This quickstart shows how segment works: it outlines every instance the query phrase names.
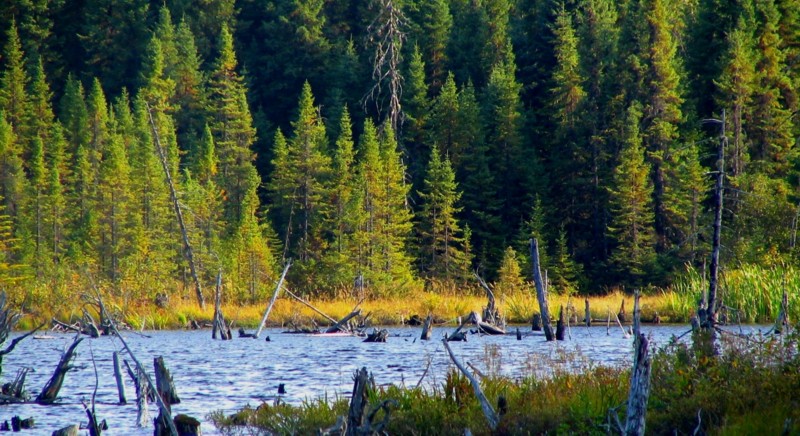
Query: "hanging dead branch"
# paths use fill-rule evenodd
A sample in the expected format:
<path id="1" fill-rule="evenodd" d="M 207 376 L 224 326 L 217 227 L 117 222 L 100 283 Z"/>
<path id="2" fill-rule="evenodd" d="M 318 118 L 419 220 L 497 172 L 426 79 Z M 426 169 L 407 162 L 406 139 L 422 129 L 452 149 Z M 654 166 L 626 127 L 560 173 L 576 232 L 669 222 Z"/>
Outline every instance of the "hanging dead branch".
<path id="1" fill-rule="evenodd" d="M 406 38 L 403 28 L 407 23 L 400 6 L 395 0 L 373 0 L 370 7 L 376 14 L 374 19 L 368 27 L 368 46 L 374 46 L 372 77 L 374 81 L 373 86 L 364 98 L 363 103 L 365 110 L 368 101 L 373 101 L 379 114 L 383 111 L 382 105 L 384 98 L 388 99 L 388 115 L 392 128 L 396 132 L 402 118 L 401 99 L 403 78 L 400 70 L 402 45 Z M 387 97 L 383 96 L 383 92 L 387 92 Z"/>

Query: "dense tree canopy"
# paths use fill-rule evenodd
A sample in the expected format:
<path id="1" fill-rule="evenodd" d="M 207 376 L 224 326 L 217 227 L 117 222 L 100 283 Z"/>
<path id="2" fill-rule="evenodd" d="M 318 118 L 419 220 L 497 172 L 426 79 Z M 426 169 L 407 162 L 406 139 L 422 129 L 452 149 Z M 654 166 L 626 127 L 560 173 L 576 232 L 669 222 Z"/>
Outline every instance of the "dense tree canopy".
<path id="1" fill-rule="evenodd" d="M 795 259 L 798 206 L 800 103 L 800 11 L 797 0 L 605 1 L 407 0 L 289 0 L 87 1 L 6 1 L 0 13 L 0 283 L 47 282 L 87 269 L 118 292 L 138 298 L 187 288 L 182 241 L 154 139 L 162 142 L 202 280 L 211 282 L 221 270 L 238 298 L 256 300 L 266 293 L 282 263 L 293 259 L 290 283 L 302 291 L 330 295 L 362 284 L 376 294 L 403 292 L 430 280 L 464 284 L 474 271 L 516 287 L 514 264 L 527 274 L 526 240 L 534 236 L 541 241 L 543 263 L 557 291 L 598 292 L 614 286 L 666 285 L 686 263 L 702 264 L 708 249 L 710 182 L 717 133 L 702 126 L 702 119 L 725 116 L 728 139 L 723 245 L 729 261 L 756 263 Z"/>

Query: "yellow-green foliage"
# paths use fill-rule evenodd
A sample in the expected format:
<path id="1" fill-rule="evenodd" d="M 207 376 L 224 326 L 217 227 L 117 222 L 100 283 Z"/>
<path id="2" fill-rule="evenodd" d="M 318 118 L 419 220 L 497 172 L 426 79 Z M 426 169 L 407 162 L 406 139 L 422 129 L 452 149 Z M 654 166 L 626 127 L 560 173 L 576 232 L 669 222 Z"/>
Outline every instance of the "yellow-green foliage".
<path id="1" fill-rule="evenodd" d="M 387 429 L 388 434 L 427 434 L 460 435 L 467 427 L 475 434 L 606 434 L 610 410 L 616 410 L 621 419 L 625 416 L 629 381 L 629 370 L 595 366 L 576 360 L 578 356 L 559 355 L 555 359 L 539 362 L 552 368 L 548 376 L 531 375 L 519 381 L 490 375 L 481 380 L 482 390 L 501 415 L 500 426 L 494 433 L 489 429 L 469 381 L 462 374 L 452 371 L 446 375 L 444 382 L 427 388 L 382 387 L 370 393 L 370 409 L 382 401 L 393 400 Z M 697 357 L 688 345 L 676 343 L 654 352 L 646 431 L 652 434 L 691 434 L 698 425 L 697 414 L 701 414 L 701 432 L 708 434 L 778 434 L 786 430 L 792 435 L 800 431 L 800 410 L 797 406 L 797 391 L 800 384 L 800 357 L 792 345 L 799 339 L 795 334 L 782 340 L 776 337 L 746 341 L 723 335 L 719 358 Z M 331 425 L 348 410 L 346 400 L 338 399 L 306 402 L 298 406 L 279 406 L 263 405 L 256 409 L 249 407 L 227 418 L 220 412 L 212 413 L 212 420 L 224 434 L 308 434 Z M 502 412 L 498 406 L 501 396 L 506 405 Z M 577 362 L 577 369 L 568 369 Z"/>
<path id="2" fill-rule="evenodd" d="M 769 322 L 775 320 L 780 309 L 780 304 L 783 292 L 787 290 L 789 301 L 789 319 L 797 319 L 800 314 L 800 298 L 794 290 L 800 288 L 800 271 L 792 265 L 781 265 L 763 266 L 751 264 L 743 264 L 724 269 L 721 275 L 718 299 L 723 305 L 733 309 L 727 312 L 729 322 L 739 321 L 748 323 L 759 322 Z M 690 267 L 685 274 L 680 276 L 672 287 L 670 295 L 673 303 L 673 311 L 691 311 L 695 309 L 702 291 L 707 290 L 708 283 L 696 269 Z"/>

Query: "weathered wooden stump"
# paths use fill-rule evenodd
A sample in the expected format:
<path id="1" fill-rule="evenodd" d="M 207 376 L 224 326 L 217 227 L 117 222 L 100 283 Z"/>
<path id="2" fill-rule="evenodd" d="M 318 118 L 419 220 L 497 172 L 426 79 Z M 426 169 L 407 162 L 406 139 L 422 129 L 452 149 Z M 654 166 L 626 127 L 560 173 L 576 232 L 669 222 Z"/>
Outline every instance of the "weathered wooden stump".
<path id="1" fill-rule="evenodd" d="M 533 315 L 531 323 L 531 330 L 534 331 L 541 331 L 542 329 L 542 321 L 541 314 L 537 313 Z"/>
<path id="2" fill-rule="evenodd" d="M 154 436 L 171 435 L 168 421 L 173 419 L 170 415 L 171 409 L 171 405 L 180 403 L 180 400 L 176 393 L 172 378 L 164 363 L 163 356 L 154 358 L 154 366 L 157 392 L 164 404 L 166 410 L 160 409 L 158 417 L 154 420 L 155 428 Z"/>
<path id="3" fill-rule="evenodd" d="M 34 426 L 34 419 L 32 418 L 22 419 L 18 416 L 14 416 L 11 420 L 11 429 L 15 432 L 19 432 L 23 429 L 32 429 Z"/>
<path id="4" fill-rule="evenodd" d="M 73 368 L 71 362 L 74 356 L 75 349 L 83 339 L 79 334 L 74 337 L 73 342 L 67 350 L 63 354 L 55 370 L 53 375 L 35 400 L 36 403 L 44 405 L 52 404 L 57 398 L 67 372 Z"/>
<path id="5" fill-rule="evenodd" d="M 621 323 L 627 322 L 626 321 L 625 301 L 623 297 L 619 311 L 617 315 L 618 318 Z"/>
<path id="6" fill-rule="evenodd" d="M 519 329 L 520 328 L 516 328 L 516 336 L 517 340 L 521 340 L 522 339 L 522 335 Z"/>
<path id="7" fill-rule="evenodd" d="M 179 436 L 200 436 L 201 432 L 200 421 L 190 416 L 183 414 L 177 414 L 173 420 Z"/>
<path id="8" fill-rule="evenodd" d="M 52 434 L 52 436 L 79 436 L 79 425 L 71 425 L 66 427 L 65 427 L 55 431 Z"/>
<path id="9" fill-rule="evenodd" d="M 585 316 L 584 320 L 585 324 L 587 327 L 591 327 L 592 320 L 591 317 L 590 308 L 590 304 L 588 298 L 586 298 L 585 301 Z"/>
<path id="10" fill-rule="evenodd" d="M 388 337 L 388 330 L 384 329 L 380 330 L 375 329 L 372 333 L 368 334 L 367 338 L 362 342 L 369 342 L 371 343 L 376 342 L 386 342 Z"/>
<path id="11" fill-rule="evenodd" d="M 562 305 L 559 310 L 559 316 L 556 329 L 555 338 L 556 340 L 563 341 L 565 332 L 565 318 L 564 309 Z"/>
<path id="12" fill-rule="evenodd" d="M 423 324 L 423 327 L 421 336 L 421 340 L 430 340 L 432 332 L 432 316 L 430 313 L 426 318 Z"/>
<path id="13" fill-rule="evenodd" d="M 539 302 L 540 312 L 542 319 L 544 333 L 547 341 L 552 341 L 554 338 L 550 322 L 550 316 L 547 295 L 546 283 L 542 276 L 540 267 L 538 243 L 537 239 L 534 238 L 530 240 L 530 251 L 532 263 L 533 274 L 533 278 L 536 289 L 538 304 Z"/>
<path id="14" fill-rule="evenodd" d="M 113 364 L 116 383 L 118 391 L 119 404 L 123 405 L 128 403 L 125 396 L 124 384 L 122 378 L 119 356 L 118 352 L 114 351 L 112 355 Z"/>

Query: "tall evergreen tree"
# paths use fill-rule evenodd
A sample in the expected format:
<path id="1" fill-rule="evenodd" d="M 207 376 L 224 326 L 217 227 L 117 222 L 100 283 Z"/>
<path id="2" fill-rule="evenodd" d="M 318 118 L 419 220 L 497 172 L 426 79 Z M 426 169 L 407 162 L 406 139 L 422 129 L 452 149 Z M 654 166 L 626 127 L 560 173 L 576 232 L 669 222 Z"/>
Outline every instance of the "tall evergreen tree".
<path id="1" fill-rule="evenodd" d="M 459 276 L 464 270 L 465 256 L 462 250 L 463 238 L 461 229 L 456 217 L 461 210 L 457 205 L 461 195 L 455 181 L 455 175 L 452 169 L 448 158 L 441 159 L 438 147 L 434 146 L 431 153 L 423 191 L 419 193 L 423 203 L 419 216 L 419 237 L 421 244 L 419 260 L 422 269 L 428 277 L 449 281 L 468 278 Z"/>
<path id="2" fill-rule="evenodd" d="M 236 71 L 237 64 L 231 33 L 224 26 L 220 38 L 220 52 L 211 76 L 209 103 L 210 124 L 219 158 L 218 184 L 224 193 L 224 220 L 230 224 L 229 229 L 236 225 L 243 215 L 242 203 L 248 191 L 257 189 L 259 183 L 256 176 L 256 171 L 252 163 L 253 155 L 250 148 L 255 140 L 255 130 L 253 126 L 252 116 L 248 107 L 243 79 Z"/>
<path id="3" fill-rule="evenodd" d="M 620 155 L 620 161 L 615 170 L 613 186 L 610 190 L 611 197 L 612 223 L 608 230 L 615 241 L 616 246 L 611 256 L 611 261 L 622 282 L 633 286 L 640 285 L 652 267 L 655 257 L 654 213 L 652 207 L 652 198 L 653 186 L 650 177 L 650 165 L 645 161 L 641 135 L 638 127 L 642 116 L 640 107 L 634 103 L 628 110 L 624 147 Z"/>
<path id="4" fill-rule="evenodd" d="M 7 41 L 2 55 L 5 61 L 5 67 L 0 78 L 0 107 L 4 112 L 6 120 L 17 134 L 24 132 L 26 117 L 28 110 L 28 98 L 26 89 L 29 78 L 25 71 L 24 56 L 15 22 L 13 21 L 7 31 Z M 19 138 L 22 142 L 26 138 Z"/>

